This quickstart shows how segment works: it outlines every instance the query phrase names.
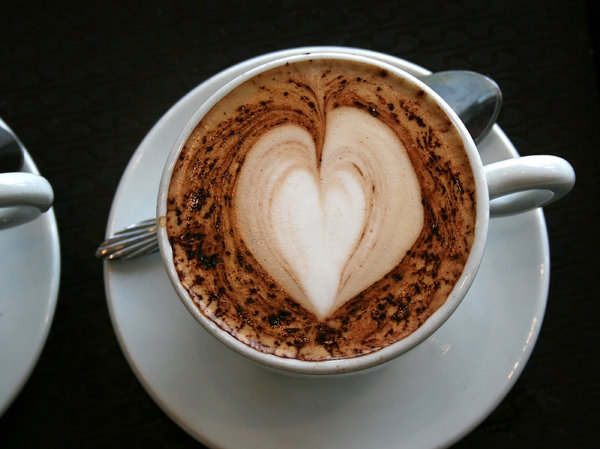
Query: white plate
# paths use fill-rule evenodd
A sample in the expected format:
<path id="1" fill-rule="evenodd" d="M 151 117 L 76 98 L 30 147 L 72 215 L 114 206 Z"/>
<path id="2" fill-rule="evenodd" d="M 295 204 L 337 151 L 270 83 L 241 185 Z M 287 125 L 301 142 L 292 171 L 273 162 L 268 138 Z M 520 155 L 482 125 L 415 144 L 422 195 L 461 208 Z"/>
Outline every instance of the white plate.
<path id="1" fill-rule="evenodd" d="M 0 416 L 5 412 L 27 381 L 39 357 L 46 340 L 52 321 L 56 305 L 60 276 L 60 252 L 57 226 L 53 208 L 31 222 L 13 228 L 0 230 Z M 32 159 L 26 151 L 23 171 L 39 173 Z M 0 126 L 8 128 L 4 122 L 0 118 Z"/>
<path id="2" fill-rule="evenodd" d="M 470 292 L 454 315 L 429 339 L 412 351 L 376 372 L 342 378 L 305 379 L 276 374 L 254 365 L 226 348 L 207 334 L 188 313 L 175 294 L 157 255 L 128 262 L 105 263 L 105 285 L 112 321 L 122 348 L 133 370 L 151 396 L 168 415 L 189 433 L 209 447 L 229 449 L 268 448 L 430 448 L 450 445 L 479 424 L 507 394 L 521 372 L 534 346 L 544 314 L 549 280 L 549 259 L 547 235 L 542 212 L 538 210 L 510 218 L 493 219 L 490 225 L 488 243 L 480 271 Z M 171 143 L 196 109 L 214 90 L 238 74 L 274 57 L 307 50 L 297 49 L 272 54 L 244 62 L 208 80 L 179 101 L 154 127 L 140 145 L 126 169 L 115 196 L 107 228 L 108 235 L 125 226 L 154 215 L 159 180 Z M 498 126 L 479 146 L 485 164 L 518 155 Z M 417 75 L 426 74 L 425 70 L 400 59 L 368 51 L 344 49 L 385 60 Z"/>

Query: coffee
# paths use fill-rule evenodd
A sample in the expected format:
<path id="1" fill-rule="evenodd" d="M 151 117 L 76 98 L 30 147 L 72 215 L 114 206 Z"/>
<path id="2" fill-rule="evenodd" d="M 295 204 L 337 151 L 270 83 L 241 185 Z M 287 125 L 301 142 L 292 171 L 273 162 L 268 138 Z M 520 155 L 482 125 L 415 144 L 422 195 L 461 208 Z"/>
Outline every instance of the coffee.
<path id="1" fill-rule="evenodd" d="M 264 72 L 236 87 L 205 115 L 188 138 L 174 166 L 168 194 L 166 224 L 178 277 L 200 311 L 237 339 L 262 352 L 304 360 L 326 360 L 352 357 L 376 351 L 408 336 L 427 320 L 444 302 L 463 271 L 474 237 L 476 209 L 474 179 L 460 136 L 443 110 L 423 90 L 393 73 L 368 64 L 346 60 L 316 59 L 287 64 Z"/>

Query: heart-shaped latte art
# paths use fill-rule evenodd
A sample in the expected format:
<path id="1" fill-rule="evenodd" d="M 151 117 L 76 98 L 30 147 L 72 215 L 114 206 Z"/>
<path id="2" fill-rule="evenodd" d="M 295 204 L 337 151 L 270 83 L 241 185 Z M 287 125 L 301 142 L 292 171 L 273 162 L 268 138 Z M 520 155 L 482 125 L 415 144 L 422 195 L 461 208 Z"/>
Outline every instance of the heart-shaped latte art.
<path id="1" fill-rule="evenodd" d="M 322 151 L 319 162 L 314 140 L 307 131 L 296 125 L 283 125 L 275 128 L 261 137 L 249 151 L 242 166 L 236 191 L 235 206 L 242 238 L 255 258 L 269 274 L 291 297 L 322 320 L 350 299 L 383 277 L 400 262 L 420 234 L 424 216 L 418 180 L 404 146 L 391 129 L 370 114 L 358 108 L 342 107 L 328 112 Z"/>

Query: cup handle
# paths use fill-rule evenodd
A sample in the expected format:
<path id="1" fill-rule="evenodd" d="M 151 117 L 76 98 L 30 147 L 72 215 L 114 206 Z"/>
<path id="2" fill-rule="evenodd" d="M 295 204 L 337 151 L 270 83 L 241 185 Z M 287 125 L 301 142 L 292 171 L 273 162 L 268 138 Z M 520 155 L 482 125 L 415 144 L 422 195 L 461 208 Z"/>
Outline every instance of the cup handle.
<path id="1" fill-rule="evenodd" d="M 561 198 L 570 192 L 575 182 L 575 174 L 571 165 L 565 160 L 555 156 L 538 155 L 534 156 L 527 156 L 501 161 L 484 166 L 484 172 L 488 185 L 490 201 L 490 216 L 496 216 L 511 215 L 547 205 Z"/>
<path id="2" fill-rule="evenodd" d="M 13 173 L 4 173 L 0 174 L 0 229 L 9 228 L 30 221 L 49 209 L 53 203 L 54 195 L 53 190 L 49 182 L 42 176 L 35 174 L 19 172 Z"/>

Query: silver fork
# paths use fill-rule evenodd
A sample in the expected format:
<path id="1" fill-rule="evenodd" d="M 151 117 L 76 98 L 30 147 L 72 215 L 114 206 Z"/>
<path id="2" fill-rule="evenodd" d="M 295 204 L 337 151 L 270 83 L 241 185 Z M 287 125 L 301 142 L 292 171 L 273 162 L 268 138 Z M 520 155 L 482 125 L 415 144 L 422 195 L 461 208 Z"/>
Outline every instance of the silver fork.
<path id="1" fill-rule="evenodd" d="M 98 258 L 104 258 L 110 260 L 114 260 L 118 259 L 127 260 L 151 254 L 158 251 L 157 230 L 157 224 L 156 219 L 147 219 L 115 233 L 114 236 L 104 241 L 97 249 L 95 255 Z"/>

